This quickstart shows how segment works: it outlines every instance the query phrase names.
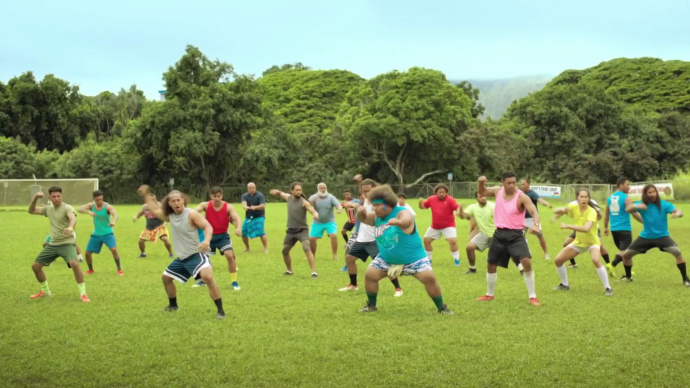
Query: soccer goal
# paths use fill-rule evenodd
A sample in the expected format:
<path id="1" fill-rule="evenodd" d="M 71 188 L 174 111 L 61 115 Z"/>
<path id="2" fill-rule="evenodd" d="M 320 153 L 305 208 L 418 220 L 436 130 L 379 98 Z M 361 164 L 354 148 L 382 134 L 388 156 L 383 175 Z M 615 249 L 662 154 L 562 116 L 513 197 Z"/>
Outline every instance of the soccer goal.
<path id="1" fill-rule="evenodd" d="M 58 186 L 62 188 L 62 196 L 64 202 L 72 205 L 80 205 L 92 201 L 92 193 L 99 188 L 99 181 L 97 178 L 75 179 L 4 179 L 0 178 L 1 199 L 0 206 L 28 206 L 36 192 L 42 191 L 46 196 L 37 203 L 42 206 L 46 203 L 48 195 L 48 189 L 54 186 Z"/>

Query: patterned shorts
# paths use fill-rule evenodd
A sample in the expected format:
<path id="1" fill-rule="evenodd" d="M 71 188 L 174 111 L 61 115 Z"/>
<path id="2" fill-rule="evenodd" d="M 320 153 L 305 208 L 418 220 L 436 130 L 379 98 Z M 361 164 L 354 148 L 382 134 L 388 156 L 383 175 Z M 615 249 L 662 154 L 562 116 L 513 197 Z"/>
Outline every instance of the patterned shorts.
<path id="1" fill-rule="evenodd" d="M 404 265 L 402 275 L 412 275 L 418 273 L 432 270 L 431 261 L 426 257 L 409 264 Z M 370 266 L 379 270 L 386 272 L 390 269 L 391 264 L 385 261 L 381 256 L 377 256 L 376 258 L 372 260 Z"/>

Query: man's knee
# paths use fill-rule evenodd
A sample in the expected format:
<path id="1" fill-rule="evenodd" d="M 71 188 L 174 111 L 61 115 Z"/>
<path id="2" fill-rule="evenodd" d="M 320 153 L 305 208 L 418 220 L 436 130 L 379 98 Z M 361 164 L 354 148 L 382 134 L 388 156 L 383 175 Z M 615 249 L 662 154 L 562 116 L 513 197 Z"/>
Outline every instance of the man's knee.
<path id="1" fill-rule="evenodd" d="M 293 246 L 287 245 L 283 245 L 282 251 L 281 251 L 283 256 L 285 256 L 289 255 L 290 251 L 292 247 Z"/>
<path id="2" fill-rule="evenodd" d="M 664 251 L 668 253 L 674 255 L 672 256 L 677 257 L 681 255 L 681 251 L 679 247 L 677 246 L 672 246 L 664 248 Z"/>
<path id="3" fill-rule="evenodd" d="M 235 260 L 235 256 L 233 251 L 234 250 L 231 249 L 227 250 L 223 253 L 227 260 L 229 261 L 233 261 Z"/>
<path id="4" fill-rule="evenodd" d="M 469 243 L 465 248 L 467 252 L 471 252 L 476 250 L 477 248 L 477 246 L 473 243 Z"/>
<path id="5" fill-rule="evenodd" d="M 42 270 L 43 266 L 43 264 L 36 262 L 35 261 L 32 265 L 32 269 L 34 272 L 38 272 Z"/>
<path id="6" fill-rule="evenodd" d="M 305 252 L 311 250 L 310 241 L 304 240 L 300 243 L 302 243 L 302 247 Z M 314 238 L 314 242 L 316 241 Z"/>

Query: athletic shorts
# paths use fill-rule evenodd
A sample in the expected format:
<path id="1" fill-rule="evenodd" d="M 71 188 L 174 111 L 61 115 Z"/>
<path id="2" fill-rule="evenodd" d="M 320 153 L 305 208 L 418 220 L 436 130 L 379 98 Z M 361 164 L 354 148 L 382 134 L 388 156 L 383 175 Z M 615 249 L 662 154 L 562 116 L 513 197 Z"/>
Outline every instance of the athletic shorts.
<path id="1" fill-rule="evenodd" d="M 258 237 L 264 236 L 266 234 L 264 229 L 265 223 L 265 217 L 258 217 L 253 219 L 245 218 L 242 227 L 242 236 L 251 239 Z"/>
<path id="2" fill-rule="evenodd" d="M 178 257 L 172 261 L 164 272 L 163 275 L 170 277 L 184 284 L 191 276 L 193 278 L 197 276 L 202 269 L 211 266 L 208 254 L 206 253 L 196 253 L 182 260 Z"/>
<path id="3" fill-rule="evenodd" d="M 452 238 L 457 238 L 457 231 L 455 227 L 449 227 L 441 229 L 434 229 L 430 227 L 426 231 L 424 237 L 425 238 L 440 239 L 441 236 L 443 236 L 447 239 Z"/>
<path id="4" fill-rule="evenodd" d="M 611 231 L 612 236 L 615 244 L 619 251 L 623 251 L 629 247 L 632 242 L 632 231 Z"/>
<path id="5" fill-rule="evenodd" d="M 53 245 L 47 244 L 39 254 L 35 260 L 35 262 L 40 263 L 44 266 L 48 266 L 55 260 L 61 256 L 70 268 L 69 262 L 74 260 L 76 262 L 77 258 L 76 246 L 73 244 Z"/>
<path id="6" fill-rule="evenodd" d="M 431 262 L 427 256 L 412 263 L 404 265 L 402 275 L 410 275 L 418 273 L 432 270 Z M 387 272 L 392 264 L 387 262 L 380 256 L 376 256 L 370 264 L 370 268 L 371 267 L 375 268 L 384 272 Z"/>
<path id="7" fill-rule="evenodd" d="M 352 231 L 355 226 L 355 223 L 346 222 L 343 226 L 343 230 L 350 231 Z"/>
<path id="8" fill-rule="evenodd" d="M 489 249 L 487 262 L 490 264 L 495 264 L 504 268 L 507 268 L 511 258 L 517 266 L 522 258 L 531 258 L 531 253 L 526 239 L 522 230 L 508 229 L 497 228 L 492 238 Z"/>
<path id="9" fill-rule="evenodd" d="M 328 235 L 337 234 L 337 226 L 335 221 L 327 223 L 312 223 L 311 229 L 309 237 L 322 238 L 324 231 Z"/>
<path id="10" fill-rule="evenodd" d="M 116 240 L 113 233 L 102 236 L 98 236 L 92 235 L 89 240 L 85 251 L 100 254 L 102 246 L 104 243 L 109 249 L 116 248 Z"/>
<path id="11" fill-rule="evenodd" d="M 476 245 L 478 251 L 482 252 L 490 246 L 492 238 L 487 236 L 481 232 L 478 232 L 470 241 L 470 243 L 472 243 Z"/>
<path id="12" fill-rule="evenodd" d="M 568 247 L 578 252 L 578 254 L 593 250 L 600 250 L 600 246 L 599 245 L 581 246 L 577 246 L 571 243 L 566 247 Z"/>
<path id="13" fill-rule="evenodd" d="M 217 249 L 222 255 L 226 251 L 230 250 L 231 251 L 233 250 L 232 243 L 231 239 L 228 233 L 223 233 L 219 234 L 213 234 L 210 245 L 210 251 L 214 253 Z"/>
<path id="14" fill-rule="evenodd" d="M 293 247 L 297 242 L 301 242 L 304 250 L 306 251 L 310 249 L 309 240 L 309 233 L 308 229 L 305 228 L 301 229 L 287 229 L 283 244 L 284 249 L 289 249 Z"/>
<path id="15" fill-rule="evenodd" d="M 145 229 L 140 233 L 139 239 L 151 242 L 156 242 L 158 238 L 169 235 L 165 224 L 163 224 L 158 227 L 152 230 Z"/>
<path id="16" fill-rule="evenodd" d="M 366 262 L 369 257 L 374 258 L 379 254 L 378 246 L 375 241 L 370 242 L 355 242 L 352 246 L 348 251 L 347 254 L 355 257 L 365 262 Z"/>
<path id="17" fill-rule="evenodd" d="M 627 247 L 627 249 L 636 253 L 642 254 L 646 253 L 649 249 L 657 248 L 661 251 L 666 251 L 670 248 L 675 246 L 678 251 L 680 255 L 680 251 L 677 247 L 677 245 L 673 239 L 668 236 L 655 239 L 649 239 L 638 237 L 631 245 Z"/>

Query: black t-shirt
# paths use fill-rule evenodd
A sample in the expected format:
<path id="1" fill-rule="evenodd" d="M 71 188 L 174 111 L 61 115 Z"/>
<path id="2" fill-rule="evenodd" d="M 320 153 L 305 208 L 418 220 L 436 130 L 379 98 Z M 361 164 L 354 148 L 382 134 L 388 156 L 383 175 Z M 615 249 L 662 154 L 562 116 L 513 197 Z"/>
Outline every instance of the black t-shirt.
<path id="1" fill-rule="evenodd" d="M 253 206 L 257 206 L 265 204 L 265 196 L 260 191 L 256 191 L 254 195 L 250 195 L 248 192 L 243 194 L 241 198 L 241 202 L 246 202 L 249 207 Z M 261 217 L 265 217 L 265 210 L 246 210 L 246 218 L 251 219 Z"/>

